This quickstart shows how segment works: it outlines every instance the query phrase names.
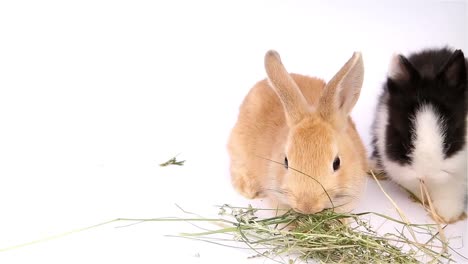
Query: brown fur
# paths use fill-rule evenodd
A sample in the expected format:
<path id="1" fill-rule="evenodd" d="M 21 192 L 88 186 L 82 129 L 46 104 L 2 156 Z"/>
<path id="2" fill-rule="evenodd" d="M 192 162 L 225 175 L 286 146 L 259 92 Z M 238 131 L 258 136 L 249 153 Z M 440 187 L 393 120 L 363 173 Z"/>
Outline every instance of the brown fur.
<path id="1" fill-rule="evenodd" d="M 268 197 L 304 213 L 313 213 L 332 207 L 326 193 L 331 196 L 334 206 L 343 211 L 350 210 L 364 187 L 367 167 L 365 149 L 350 117 L 349 113 L 357 100 L 362 82 L 362 75 L 353 73 L 358 79 L 358 91 L 348 91 L 347 87 L 340 89 L 340 85 L 357 85 L 352 83 L 356 78 L 348 80 L 350 68 L 354 69 L 356 61 L 348 62 L 338 74 L 330 82 L 334 87 L 329 87 L 322 80 L 301 75 L 287 73 L 276 53 L 268 52 L 265 59 L 267 73 L 270 79 L 260 81 L 251 89 L 241 105 L 238 120 L 231 133 L 228 145 L 228 149 L 231 159 L 231 177 L 234 188 L 247 198 Z M 333 173 L 332 163 L 338 153 L 341 160 L 341 168 Z M 283 163 L 286 155 L 289 161 L 289 169 L 272 161 Z M 296 169 L 310 176 L 294 171 Z M 326 191 L 319 185 L 317 181 L 321 183 Z"/>

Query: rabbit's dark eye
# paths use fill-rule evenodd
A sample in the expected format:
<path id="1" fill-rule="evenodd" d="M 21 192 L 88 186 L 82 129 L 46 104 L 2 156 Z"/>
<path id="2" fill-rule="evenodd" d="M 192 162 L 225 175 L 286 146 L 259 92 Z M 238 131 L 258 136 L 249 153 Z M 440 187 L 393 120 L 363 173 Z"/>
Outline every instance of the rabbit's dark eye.
<path id="1" fill-rule="evenodd" d="M 336 171 L 340 168 L 340 158 L 337 156 L 334 161 L 333 164 L 333 170 Z"/>
<path id="2" fill-rule="evenodd" d="M 284 165 L 287 170 L 288 168 L 288 160 L 286 156 L 284 160 Z"/>

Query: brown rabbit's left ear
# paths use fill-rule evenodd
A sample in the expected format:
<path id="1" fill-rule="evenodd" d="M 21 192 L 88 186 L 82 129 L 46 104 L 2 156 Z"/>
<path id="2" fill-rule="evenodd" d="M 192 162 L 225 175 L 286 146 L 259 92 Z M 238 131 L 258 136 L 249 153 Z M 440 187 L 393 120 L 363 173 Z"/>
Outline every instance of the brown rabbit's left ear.
<path id="1" fill-rule="evenodd" d="M 320 99 L 318 109 L 320 113 L 324 118 L 329 120 L 338 125 L 346 123 L 345 119 L 346 119 L 359 98 L 364 76 L 364 67 L 362 57 L 360 52 L 354 52 L 353 55 L 331 80 L 327 84 L 323 93 Z"/>
<path id="2" fill-rule="evenodd" d="M 448 60 L 442 68 L 438 75 L 439 78 L 442 78 L 450 84 L 448 85 L 455 87 L 461 84 L 466 83 L 467 79 L 466 64 L 464 55 L 461 50 L 456 50 Z"/>
<path id="3" fill-rule="evenodd" d="M 285 68 L 281 61 L 279 54 L 275 50 L 270 50 L 265 55 L 265 67 L 271 86 L 277 94 L 285 110 L 285 114 L 289 125 L 293 125 L 301 121 L 305 115 L 309 112 L 309 106 L 300 89 Z"/>

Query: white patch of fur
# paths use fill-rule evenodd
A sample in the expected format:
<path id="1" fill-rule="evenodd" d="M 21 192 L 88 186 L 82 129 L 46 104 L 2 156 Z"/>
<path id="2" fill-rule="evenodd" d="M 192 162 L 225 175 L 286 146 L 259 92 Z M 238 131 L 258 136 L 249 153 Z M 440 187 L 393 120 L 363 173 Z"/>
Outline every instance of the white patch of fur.
<path id="1" fill-rule="evenodd" d="M 467 187 L 467 152 L 466 147 L 448 159 L 444 159 L 443 150 L 442 134 L 444 133 L 444 128 L 439 117 L 435 112 L 433 108 L 428 106 L 422 108 L 415 116 L 414 145 L 415 148 L 412 154 L 413 164 L 403 166 L 389 159 L 386 154 L 386 144 L 385 136 L 388 123 L 388 112 L 387 105 L 384 103 L 378 106 L 377 112 L 376 127 L 377 141 L 376 146 L 379 152 L 383 168 L 389 177 L 394 181 L 421 198 L 420 192 L 419 179 L 423 178 L 427 186 L 437 212 L 447 221 L 454 220 L 462 214 L 465 209 L 464 203 Z"/>
<path id="2" fill-rule="evenodd" d="M 414 123 L 414 131 L 412 132 L 413 138 L 414 150 L 411 156 L 412 160 L 413 169 L 419 173 L 418 177 L 424 180 L 429 179 L 432 181 L 441 183 L 447 181 L 450 176 L 444 171 L 444 163 L 443 140 L 445 131 L 443 121 L 432 107 L 428 105 L 424 105 L 417 112 L 413 121 Z"/>

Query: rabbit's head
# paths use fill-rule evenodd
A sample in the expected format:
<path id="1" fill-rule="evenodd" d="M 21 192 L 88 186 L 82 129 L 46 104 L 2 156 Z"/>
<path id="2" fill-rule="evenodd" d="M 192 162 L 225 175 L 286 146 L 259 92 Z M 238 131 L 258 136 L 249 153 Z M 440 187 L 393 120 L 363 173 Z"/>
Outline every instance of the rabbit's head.
<path id="1" fill-rule="evenodd" d="M 356 145 L 362 144 L 349 115 L 358 99 L 363 81 L 364 68 L 361 54 L 356 52 L 323 89 L 320 99 L 314 104 L 309 104 L 296 83 L 286 70 L 281 61 L 279 54 L 275 51 L 268 51 L 265 57 L 265 66 L 270 85 L 278 96 L 283 106 L 288 128 L 289 128 L 283 154 L 284 172 L 274 176 L 274 184 L 276 189 L 275 196 L 295 210 L 302 213 L 313 213 L 321 211 L 327 208 L 348 208 L 360 194 L 365 183 L 365 170 L 362 165 L 363 153 L 356 149 Z"/>

